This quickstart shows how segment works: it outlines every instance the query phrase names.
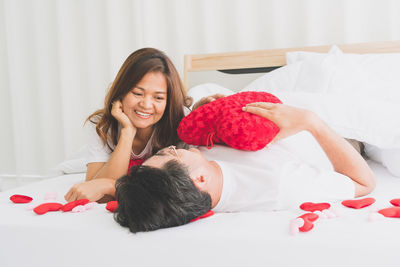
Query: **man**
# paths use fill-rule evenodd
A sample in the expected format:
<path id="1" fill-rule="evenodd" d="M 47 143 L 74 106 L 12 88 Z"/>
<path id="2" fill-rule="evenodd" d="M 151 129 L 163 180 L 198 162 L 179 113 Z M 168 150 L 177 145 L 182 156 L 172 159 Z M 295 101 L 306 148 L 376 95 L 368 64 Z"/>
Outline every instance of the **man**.
<path id="1" fill-rule="evenodd" d="M 185 224 L 210 210 L 226 212 L 261 210 L 277 210 L 291 207 L 305 201 L 330 201 L 362 196 L 371 192 L 375 186 L 375 177 L 368 165 L 352 146 L 332 130 L 315 114 L 310 111 L 281 104 L 263 103 L 251 103 L 242 110 L 267 118 L 281 128 L 273 143 L 257 152 L 240 151 L 224 146 L 215 146 L 210 150 L 194 148 L 187 150 L 171 147 L 162 150 L 139 166 L 132 169 L 130 174 L 123 177 L 116 183 L 116 197 L 120 205 L 115 214 L 116 221 L 129 228 L 131 232 L 148 231 Z M 292 138 L 296 139 L 300 131 L 308 131 L 325 153 L 333 168 L 324 168 L 304 159 L 292 149 L 293 143 L 284 141 Z"/>

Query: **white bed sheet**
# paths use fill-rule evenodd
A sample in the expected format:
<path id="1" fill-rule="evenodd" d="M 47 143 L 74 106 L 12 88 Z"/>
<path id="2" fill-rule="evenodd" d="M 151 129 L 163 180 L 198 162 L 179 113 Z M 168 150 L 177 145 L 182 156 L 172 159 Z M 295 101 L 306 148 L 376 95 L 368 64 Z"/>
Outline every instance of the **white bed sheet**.
<path id="1" fill-rule="evenodd" d="M 16 193 L 32 196 L 38 204 L 48 192 L 58 192 L 58 201 L 64 203 L 63 196 L 73 184 L 83 179 L 84 174 L 72 174 L 58 177 L 0 193 L 0 267 L 67 266 L 216 266 L 387 266 L 400 266 L 398 255 L 400 248 L 400 218 L 387 218 L 374 222 L 367 221 L 369 209 L 355 210 L 342 207 L 338 202 L 332 206 L 342 215 L 338 218 L 318 220 L 312 231 L 294 236 L 289 235 L 289 221 L 303 213 L 300 209 L 276 212 L 258 212 L 219 214 L 183 226 L 146 233 L 133 234 L 118 225 L 103 204 L 83 213 L 68 213 L 54 212 L 40 216 L 26 209 L 26 204 L 14 204 L 9 201 L 9 196 Z M 377 175 L 377 189 L 370 195 L 377 199 L 374 207 L 381 208 L 390 206 L 389 200 L 400 197 L 400 179 L 391 176 L 380 164 L 369 162 Z"/>

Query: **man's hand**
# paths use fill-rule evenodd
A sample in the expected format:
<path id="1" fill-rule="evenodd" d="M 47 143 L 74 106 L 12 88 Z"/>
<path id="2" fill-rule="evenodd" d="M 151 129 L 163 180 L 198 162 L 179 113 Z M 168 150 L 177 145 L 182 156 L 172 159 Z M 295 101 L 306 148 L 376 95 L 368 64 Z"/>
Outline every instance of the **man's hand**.
<path id="1" fill-rule="evenodd" d="M 221 94 L 216 94 L 212 95 L 205 97 L 202 98 L 194 104 L 192 110 L 194 110 L 199 107 L 203 105 L 211 102 L 219 98 L 225 97 L 225 95 Z"/>
<path id="2" fill-rule="evenodd" d="M 269 103 L 265 102 L 259 102 L 255 103 L 251 103 L 247 105 L 242 110 L 268 119 L 276 124 L 280 128 L 279 132 L 272 142 L 274 142 L 292 135 L 304 130 L 310 130 L 313 125 L 317 123 L 319 119 L 317 115 L 311 111 L 282 104 Z"/>
<path id="3" fill-rule="evenodd" d="M 81 183 L 75 184 L 69 191 L 65 196 L 65 200 L 69 202 L 81 199 L 87 199 L 92 202 L 92 201 L 96 201 L 104 197 L 106 194 L 111 195 L 115 195 L 115 180 L 111 179 L 104 178 L 96 179 Z"/>

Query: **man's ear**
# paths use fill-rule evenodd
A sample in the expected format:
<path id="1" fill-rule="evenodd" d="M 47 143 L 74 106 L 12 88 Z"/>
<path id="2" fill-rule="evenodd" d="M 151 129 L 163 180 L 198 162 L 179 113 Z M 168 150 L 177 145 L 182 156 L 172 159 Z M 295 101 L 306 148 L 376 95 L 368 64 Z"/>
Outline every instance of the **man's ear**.
<path id="1" fill-rule="evenodd" d="M 203 175 L 199 175 L 194 177 L 193 176 L 192 180 L 197 188 L 202 191 L 205 191 L 206 187 L 206 177 Z"/>

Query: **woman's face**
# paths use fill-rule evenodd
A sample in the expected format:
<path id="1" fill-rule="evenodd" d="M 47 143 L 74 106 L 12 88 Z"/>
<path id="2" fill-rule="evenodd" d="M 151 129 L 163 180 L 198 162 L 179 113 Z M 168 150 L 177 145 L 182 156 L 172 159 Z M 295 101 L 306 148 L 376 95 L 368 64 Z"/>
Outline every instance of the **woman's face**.
<path id="1" fill-rule="evenodd" d="M 151 127 L 161 119 L 165 110 L 167 101 L 167 83 L 164 74 L 160 72 L 149 72 L 143 76 L 143 77 L 138 83 L 122 100 L 122 107 L 123 111 L 128 117 L 134 126 L 139 129 L 143 129 Z"/>

